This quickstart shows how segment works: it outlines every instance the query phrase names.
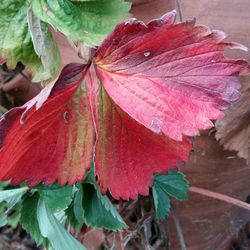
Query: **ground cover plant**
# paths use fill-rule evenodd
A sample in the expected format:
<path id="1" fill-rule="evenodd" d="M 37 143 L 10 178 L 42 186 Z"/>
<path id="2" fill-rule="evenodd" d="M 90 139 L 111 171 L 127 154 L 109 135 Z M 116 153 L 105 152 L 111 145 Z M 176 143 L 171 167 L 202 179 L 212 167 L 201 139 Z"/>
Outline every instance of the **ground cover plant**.
<path id="1" fill-rule="evenodd" d="M 157 219 L 164 219 L 170 211 L 170 195 L 181 201 L 187 199 L 188 183 L 181 172 L 176 171 L 176 163 L 187 160 L 192 147 L 192 137 L 196 136 L 200 130 L 211 128 L 214 120 L 221 118 L 225 109 L 240 96 L 238 74 L 249 72 L 249 65 L 246 61 L 226 59 L 223 55 L 224 48 L 247 49 L 238 43 L 224 42 L 225 34 L 219 30 L 211 31 L 208 27 L 197 25 L 191 20 L 175 24 L 176 13 L 174 11 L 146 24 L 138 20 L 128 17 L 129 4 L 122 1 L 78 1 L 60 0 L 54 1 L 2 1 L 0 9 L 2 26 L 0 30 L 1 51 L 2 63 L 11 70 L 19 61 L 33 73 L 33 81 L 40 81 L 45 86 L 39 94 L 24 105 L 13 109 L 3 115 L 0 122 L 0 178 L 3 190 L 0 194 L 2 207 L 1 226 L 10 223 L 15 219 L 36 241 L 38 245 L 42 244 L 50 249 L 84 249 L 82 245 L 72 237 L 65 228 L 69 225 L 76 231 L 86 227 L 103 228 L 117 231 L 126 229 L 126 224 L 116 209 L 116 200 L 138 199 L 138 195 L 147 196 L 152 192 Z M 87 49 L 87 63 L 66 65 L 59 73 L 60 53 L 49 29 L 58 29 L 77 45 L 82 42 Z"/>

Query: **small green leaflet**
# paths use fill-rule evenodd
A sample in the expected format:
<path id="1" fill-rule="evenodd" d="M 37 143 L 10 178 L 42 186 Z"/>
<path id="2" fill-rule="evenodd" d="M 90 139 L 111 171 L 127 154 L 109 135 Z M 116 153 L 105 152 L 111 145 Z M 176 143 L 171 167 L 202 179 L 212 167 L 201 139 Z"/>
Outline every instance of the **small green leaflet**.
<path id="1" fill-rule="evenodd" d="M 170 171 L 169 170 L 168 175 L 163 175 L 159 174 L 155 175 L 154 182 L 152 189 L 153 196 L 156 213 L 157 218 L 160 219 L 164 219 L 168 214 L 170 210 L 170 202 L 169 195 L 174 197 L 178 200 L 179 200 L 183 201 L 187 199 L 187 194 L 189 185 L 183 174 L 180 172 Z"/>
<path id="2" fill-rule="evenodd" d="M 131 4 L 127 3 L 122 0 L 108 0 L 102 1 L 98 0 L 94 1 L 75 1 L 73 2 L 69 0 L 37 0 L 32 2 L 32 9 L 36 15 L 43 21 L 50 24 L 75 42 L 84 42 L 91 47 L 98 46 L 109 32 L 111 32 L 115 25 L 128 17 L 128 12 L 130 8 Z"/>
<path id="3" fill-rule="evenodd" d="M 70 204 L 73 198 L 73 187 L 69 185 L 62 186 L 57 183 L 55 183 L 50 186 L 41 185 L 37 186 L 40 196 L 42 197 L 46 204 L 49 210 L 53 213 L 61 211 L 66 209 Z"/>
<path id="4" fill-rule="evenodd" d="M 73 250 L 71 249 L 77 250 L 81 250 L 85 249 L 83 245 L 82 245 L 70 234 L 67 231 L 47 208 L 45 202 L 42 198 L 40 198 L 38 203 L 37 210 L 37 217 L 39 226 L 42 236 L 48 238 L 49 241 L 52 246 L 55 250 Z"/>

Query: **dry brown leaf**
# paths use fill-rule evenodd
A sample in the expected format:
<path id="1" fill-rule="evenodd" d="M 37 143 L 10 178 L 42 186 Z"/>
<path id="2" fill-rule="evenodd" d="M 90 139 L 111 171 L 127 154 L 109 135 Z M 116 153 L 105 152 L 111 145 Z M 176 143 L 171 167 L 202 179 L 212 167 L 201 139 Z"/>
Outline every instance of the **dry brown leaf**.
<path id="1" fill-rule="evenodd" d="M 246 159 L 248 164 L 250 163 L 250 76 L 244 77 L 243 81 L 242 96 L 240 100 L 233 104 L 231 108 L 227 112 L 223 119 L 216 122 L 215 126 L 217 131 L 215 136 L 217 140 L 220 140 L 220 142 L 224 147 L 225 149 L 230 150 L 234 150 L 238 152 L 238 156 L 242 158 Z"/>

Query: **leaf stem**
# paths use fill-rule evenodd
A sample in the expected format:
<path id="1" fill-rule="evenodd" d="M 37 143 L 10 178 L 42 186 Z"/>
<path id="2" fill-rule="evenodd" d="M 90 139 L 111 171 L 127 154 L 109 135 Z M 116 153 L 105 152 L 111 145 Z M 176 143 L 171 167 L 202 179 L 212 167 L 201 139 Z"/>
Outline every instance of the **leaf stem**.
<path id="1" fill-rule="evenodd" d="M 174 222 L 176 226 L 176 230 L 178 235 L 181 246 L 181 248 L 182 250 L 186 250 L 186 248 L 187 250 L 186 245 L 182 229 L 180 225 L 179 219 L 178 218 L 175 212 L 175 210 L 173 206 L 173 204 L 171 204 L 171 212 Z"/>
<path id="2" fill-rule="evenodd" d="M 223 201 L 234 205 L 247 210 L 250 211 L 250 204 L 247 203 L 231 197 L 220 193 L 215 192 L 205 189 L 197 187 L 191 187 L 190 186 L 189 191 L 200 194 L 206 196 Z"/>
<path id="3" fill-rule="evenodd" d="M 182 22 L 183 22 L 183 18 L 181 8 L 179 1 L 180 0 L 175 0 L 175 3 L 176 7 L 179 17 L 179 21 Z"/>

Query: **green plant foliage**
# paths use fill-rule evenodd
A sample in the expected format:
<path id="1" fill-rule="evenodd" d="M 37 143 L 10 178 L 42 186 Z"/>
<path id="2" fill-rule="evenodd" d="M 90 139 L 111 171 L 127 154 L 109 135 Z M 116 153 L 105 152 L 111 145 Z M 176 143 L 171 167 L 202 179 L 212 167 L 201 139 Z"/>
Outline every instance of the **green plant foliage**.
<path id="1" fill-rule="evenodd" d="M 8 222 L 7 215 L 5 214 L 2 216 L 0 216 L 0 227 L 1 227 L 5 226 Z"/>
<path id="2" fill-rule="evenodd" d="M 73 198 L 73 187 L 69 185 L 62 186 L 57 183 L 55 183 L 50 186 L 40 185 L 39 184 L 38 190 L 40 195 L 43 199 L 45 202 L 49 210 L 53 213 L 61 211 L 66 209 L 70 204 Z"/>
<path id="3" fill-rule="evenodd" d="M 1 25 L 0 30 L 0 57 L 7 58 L 8 67 L 14 68 L 17 62 L 21 62 L 29 68 L 35 75 L 35 79 L 38 81 L 48 79 L 55 76 L 60 64 L 60 56 L 56 45 L 53 41 L 50 32 L 45 24 L 42 25 L 43 44 L 46 44 L 47 51 L 46 56 L 47 60 L 44 59 L 44 54 L 37 54 L 33 45 L 31 33 L 29 28 L 27 15 L 30 1 L 26 0 L 17 1 L 15 0 L 0 0 L 0 21 Z M 33 34 L 33 42 L 35 40 L 33 23 L 29 24 Z M 55 64 L 48 63 L 49 60 Z"/>
<path id="4" fill-rule="evenodd" d="M 83 221 L 81 224 L 79 221 L 76 217 L 74 209 L 75 207 L 73 202 L 72 202 L 69 207 L 65 210 L 65 214 L 67 218 L 67 220 L 70 225 L 74 230 L 74 231 L 79 232 L 82 226 L 83 226 Z"/>
<path id="5" fill-rule="evenodd" d="M 75 42 L 84 42 L 90 46 L 95 46 L 99 45 L 105 37 L 114 27 L 118 23 L 128 17 L 128 11 L 130 8 L 130 4 L 125 2 L 122 0 L 108 0 L 102 1 L 98 0 L 94 1 L 81 1 L 59 0 L 37 0 L 32 2 L 32 8 L 34 12 L 41 20 L 50 24 Z"/>
<path id="6" fill-rule="evenodd" d="M 79 225 L 83 225 L 85 223 L 84 218 L 84 212 L 82 204 L 83 200 L 83 187 L 82 185 L 78 185 L 78 190 L 75 195 L 73 206 L 74 215 L 79 224 Z"/>
<path id="7" fill-rule="evenodd" d="M 110 229 L 115 231 L 119 230 L 123 230 L 126 226 L 125 222 L 123 220 L 115 208 L 106 195 L 102 195 L 99 190 L 92 185 L 87 183 L 83 185 L 83 197 L 82 202 L 83 214 L 83 218 L 86 224 L 92 227 L 97 228 L 101 228 Z"/>
<path id="8" fill-rule="evenodd" d="M 19 221 L 19 215 L 17 211 L 13 210 L 14 214 L 16 212 L 13 217 L 13 218 L 8 219 L 8 214 L 17 204 L 17 208 L 19 204 L 20 205 L 21 200 L 23 196 L 28 190 L 28 188 L 26 187 L 24 187 L 20 188 L 12 189 L 8 190 L 0 191 L 0 206 L 1 204 L 0 211 L 0 227 L 4 227 L 9 221 L 10 225 L 15 226 L 15 220 Z"/>
<path id="9" fill-rule="evenodd" d="M 152 189 L 154 203 L 156 215 L 158 219 L 163 219 L 169 214 L 171 205 L 170 204 L 170 200 L 168 196 L 165 191 L 161 189 L 160 185 L 156 184 L 155 184 Z"/>
<path id="10" fill-rule="evenodd" d="M 73 207 L 75 217 L 80 225 L 85 224 L 94 228 L 103 228 L 112 230 L 117 231 L 122 230 L 126 228 L 126 224 L 125 223 L 109 199 L 106 195 L 102 195 L 99 189 L 99 187 L 96 181 L 94 171 L 94 167 L 92 163 L 91 170 L 87 173 L 83 184 L 78 185 L 78 190 L 76 193 L 74 201 L 74 209 Z"/>
<path id="11" fill-rule="evenodd" d="M 37 217 L 40 230 L 43 237 L 48 238 L 49 241 L 52 246 L 55 250 L 63 250 L 61 249 L 70 250 L 81 250 L 85 249 L 72 235 L 67 232 L 67 231 L 50 211 L 47 207 L 45 201 L 41 197 L 38 202 L 37 211 Z"/>
<path id="12" fill-rule="evenodd" d="M 60 53 L 58 48 L 56 44 L 53 39 L 52 35 L 45 23 L 41 21 L 38 17 L 34 15 L 33 11 L 30 8 L 28 11 L 28 21 L 29 29 L 33 44 L 34 50 L 41 60 L 43 66 L 40 71 L 36 72 L 36 78 L 38 79 L 33 79 L 34 81 L 38 81 L 42 79 L 49 79 L 54 76 L 57 75 L 59 68 L 61 58 L 60 57 Z"/>
<path id="13" fill-rule="evenodd" d="M 7 190 L 1 191 L 0 194 L 0 203 L 5 201 L 6 202 L 11 206 L 13 207 L 14 206 L 19 202 L 24 194 L 28 191 L 28 187 L 21 187 L 23 188 L 18 188 Z"/>
<path id="14" fill-rule="evenodd" d="M 9 185 L 9 181 L 4 181 L 6 182 L 0 182 L 0 190 L 2 190 Z"/>
<path id="15" fill-rule="evenodd" d="M 159 174 L 155 175 L 154 182 L 152 189 L 153 196 L 156 214 L 157 218 L 160 219 L 164 219 L 168 214 L 170 210 L 170 202 L 169 195 L 172 196 L 177 199 L 183 201 L 187 199 L 187 194 L 189 185 L 183 174 L 180 172 L 170 171 L 169 170 L 168 175 L 163 175 Z"/>
<path id="16" fill-rule="evenodd" d="M 48 244 L 46 239 L 41 235 L 40 229 L 38 224 L 37 215 L 37 208 L 39 197 L 39 195 L 40 194 L 36 193 L 32 196 L 27 196 L 24 200 L 22 204 L 21 214 L 20 223 L 23 228 L 28 232 L 35 241 L 37 245 L 41 245 L 42 244 L 46 245 Z"/>
<path id="17" fill-rule="evenodd" d="M 15 205 L 12 209 L 13 210 L 11 214 L 8 216 L 7 223 L 9 225 L 13 228 L 16 228 L 19 222 L 21 215 L 21 203 L 19 203 Z"/>

